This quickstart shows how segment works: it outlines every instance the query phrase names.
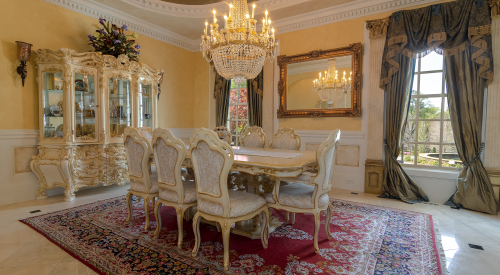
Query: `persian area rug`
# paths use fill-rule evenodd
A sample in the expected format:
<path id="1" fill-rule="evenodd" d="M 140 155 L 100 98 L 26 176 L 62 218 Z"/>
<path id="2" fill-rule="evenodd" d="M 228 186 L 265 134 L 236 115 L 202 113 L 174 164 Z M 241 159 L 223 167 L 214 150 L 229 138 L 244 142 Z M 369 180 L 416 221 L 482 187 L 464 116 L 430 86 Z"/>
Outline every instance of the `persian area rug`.
<path id="1" fill-rule="evenodd" d="M 230 241 L 230 265 L 229 274 L 424 274 L 447 274 L 445 257 L 435 221 L 431 215 L 340 200 L 332 200 L 334 211 L 330 226 L 333 238 L 329 241 L 324 230 L 325 214 L 322 215 L 319 237 L 320 253 L 315 254 L 313 244 L 314 224 L 313 215 L 296 214 L 295 225 L 283 225 L 270 235 L 268 249 L 263 249 L 261 241 L 231 234 Z M 185 235 L 183 249 L 177 251 L 177 227 L 174 209 L 163 206 L 162 214 L 163 228 L 158 239 L 152 239 L 157 222 L 152 222 L 150 232 L 144 233 L 144 210 L 142 202 L 134 202 L 134 218 L 129 225 L 123 225 L 128 213 L 124 196 L 21 220 L 73 256 L 100 274 L 224 274 L 222 267 L 223 255 L 222 234 L 213 226 L 201 223 L 201 245 L 197 257 L 191 257 L 194 240 L 191 222 L 185 221 L 184 226 Z M 273 215 L 284 223 L 284 212 L 273 210 Z M 150 220 L 155 221 L 153 211 Z"/>

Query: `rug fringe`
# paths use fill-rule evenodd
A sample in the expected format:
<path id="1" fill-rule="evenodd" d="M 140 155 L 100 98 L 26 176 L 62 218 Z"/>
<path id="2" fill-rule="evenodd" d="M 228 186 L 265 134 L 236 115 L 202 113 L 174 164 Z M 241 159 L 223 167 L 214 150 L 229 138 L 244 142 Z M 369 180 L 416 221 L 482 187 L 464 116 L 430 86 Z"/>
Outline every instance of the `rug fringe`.
<path id="1" fill-rule="evenodd" d="M 442 241 L 441 235 L 439 229 L 439 224 L 438 219 L 434 216 L 432 216 L 433 225 L 434 229 L 434 233 L 436 244 L 438 250 L 438 254 L 441 266 L 442 274 L 445 275 L 449 275 L 449 271 L 447 270 L 446 257 L 443 246 Z"/>

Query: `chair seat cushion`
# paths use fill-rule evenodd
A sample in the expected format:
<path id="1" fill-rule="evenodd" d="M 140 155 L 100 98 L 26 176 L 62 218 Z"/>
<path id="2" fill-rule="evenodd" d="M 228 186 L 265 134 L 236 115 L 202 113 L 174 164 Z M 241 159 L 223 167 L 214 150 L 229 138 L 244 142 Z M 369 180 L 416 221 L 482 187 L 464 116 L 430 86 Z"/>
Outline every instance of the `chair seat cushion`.
<path id="1" fill-rule="evenodd" d="M 283 182 L 290 183 L 298 183 L 311 184 L 317 175 L 316 173 L 306 172 L 305 172 L 300 175 L 296 177 L 279 177 L 279 180 Z"/>
<path id="2" fill-rule="evenodd" d="M 194 181 L 183 181 L 184 187 L 184 203 L 189 203 L 197 201 L 196 185 Z M 178 201 L 178 196 L 177 192 L 164 188 L 162 187 L 164 186 L 168 186 L 169 185 L 160 184 L 159 189 L 159 198 L 170 202 L 174 202 L 177 203 Z"/>
<path id="3" fill-rule="evenodd" d="M 143 183 L 135 180 L 131 180 L 130 183 L 130 189 L 134 191 L 145 193 L 155 193 L 159 191 L 158 182 L 158 178 L 156 173 L 154 173 L 150 175 L 150 190 L 146 190 L 146 185 Z"/>
<path id="4" fill-rule="evenodd" d="M 258 195 L 240 191 L 235 191 L 229 190 L 228 192 L 230 203 L 230 210 L 229 217 L 237 217 L 245 215 L 251 213 L 255 211 L 261 207 L 266 204 L 266 200 Z M 211 215 L 219 216 L 223 216 L 223 207 L 218 203 L 207 200 L 199 200 L 198 203 L 198 210 Z"/>
<path id="5" fill-rule="evenodd" d="M 282 205 L 300 208 L 314 208 L 314 204 L 313 195 L 315 186 L 308 185 L 301 183 L 296 183 L 280 187 L 279 191 L 278 202 Z M 327 205 L 329 203 L 329 199 L 328 194 L 322 194 L 319 199 L 319 207 Z M 268 203 L 275 203 L 272 192 L 265 194 L 265 198 Z"/>

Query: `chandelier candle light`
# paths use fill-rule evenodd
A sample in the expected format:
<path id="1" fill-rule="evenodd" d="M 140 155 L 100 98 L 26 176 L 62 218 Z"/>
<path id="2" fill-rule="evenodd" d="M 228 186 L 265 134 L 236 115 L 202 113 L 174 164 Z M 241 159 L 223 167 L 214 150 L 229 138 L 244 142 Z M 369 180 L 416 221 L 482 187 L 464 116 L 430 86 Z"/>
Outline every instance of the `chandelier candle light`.
<path id="1" fill-rule="evenodd" d="M 202 38 L 201 49 L 205 58 L 209 62 L 213 61 L 217 72 L 226 79 L 232 79 L 237 85 L 242 84 L 248 79 L 252 79 L 258 76 L 266 60 L 275 58 L 275 30 L 271 26 L 271 20 L 266 9 L 261 33 L 257 33 L 257 21 L 254 17 L 256 4 L 252 4 L 252 13 L 251 18 L 248 12 L 248 5 L 246 0 L 233 0 L 233 3 L 229 5 L 229 16 L 224 15 L 224 28 L 219 31 L 217 21 L 217 13 L 215 9 L 213 11 L 213 22 L 210 26 L 210 35 L 207 34 L 208 25 L 208 21 L 205 22 L 205 30 Z"/>
<path id="2" fill-rule="evenodd" d="M 324 77 L 320 71 L 319 78 L 313 81 L 314 83 L 313 91 L 319 95 L 321 100 L 327 102 L 331 106 L 335 100 L 339 100 L 343 96 L 350 91 L 352 82 L 351 83 L 352 72 L 347 80 L 345 70 L 342 79 L 338 78 L 338 72 L 335 68 L 335 66 L 330 66 L 329 71 L 325 71 Z M 335 64 L 335 60 L 331 60 L 333 64 Z"/>

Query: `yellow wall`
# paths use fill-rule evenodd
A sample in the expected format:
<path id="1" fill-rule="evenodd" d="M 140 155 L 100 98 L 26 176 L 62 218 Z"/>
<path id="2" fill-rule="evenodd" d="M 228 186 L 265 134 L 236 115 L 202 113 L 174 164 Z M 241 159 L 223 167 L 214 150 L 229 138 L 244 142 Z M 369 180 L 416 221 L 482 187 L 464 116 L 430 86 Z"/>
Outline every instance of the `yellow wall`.
<path id="1" fill-rule="evenodd" d="M 196 52 L 198 53 L 194 53 L 193 61 L 194 81 L 193 93 L 195 98 L 194 99 L 194 111 L 194 128 L 200 128 L 202 127 L 209 128 L 209 88 L 209 70 L 210 66 L 206 59 L 203 56 L 201 52 Z"/>
<path id="2" fill-rule="evenodd" d="M 27 67 L 28 74 L 24 88 L 21 84 L 21 79 L 15 69 L 20 63 L 17 58 L 15 41 L 19 40 L 33 44 L 33 49 L 47 48 L 55 50 L 59 48 L 68 48 L 81 52 L 89 51 L 91 47 L 87 44 L 87 35 L 92 33 L 95 29 L 90 25 L 98 23 L 98 20 L 40 0 L 24 0 L 20 1 L 3 1 L 0 11 L 0 21 L 3 27 L 0 33 L 0 103 L 0 129 L 38 129 L 38 92 L 36 86 L 34 62 L 30 61 Z M 165 72 L 161 95 L 158 104 L 159 127 L 184 128 L 192 128 L 194 124 L 194 106 L 190 103 L 194 100 L 193 67 L 191 60 L 202 53 L 194 53 L 143 35 L 139 35 L 138 43 L 142 45 L 140 61 L 156 69 L 163 69 Z"/>

